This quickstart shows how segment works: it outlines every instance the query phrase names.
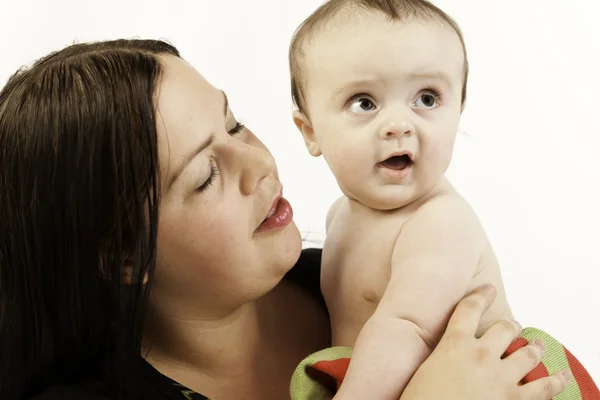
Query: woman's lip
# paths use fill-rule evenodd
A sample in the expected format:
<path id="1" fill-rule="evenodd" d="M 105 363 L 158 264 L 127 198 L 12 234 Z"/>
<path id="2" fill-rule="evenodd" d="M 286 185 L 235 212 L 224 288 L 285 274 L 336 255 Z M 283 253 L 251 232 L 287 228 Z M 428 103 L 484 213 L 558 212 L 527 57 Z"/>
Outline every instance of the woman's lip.
<path id="1" fill-rule="evenodd" d="M 280 199 L 282 198 L 282 192 L 280 189 L 279 193 L 275 199 L 272 203 L 272 205 L 268 212 L 266 218 L 265 216 L 265 220 L 269 218 L 275 213 L 276 209 Z"/>
<path id="2" fill-rule="evenodd" d="M 273 215 L 265 219 L 258 227 L 255 231 L 255 233 L 262 233 L 269 232 L 284 228 L 292 222 L 293 216 L 293 211 L 291 206 L 289 202 L 284 198 L 280 196 L 276 200 L 274 204 L 275 209 Z"/>

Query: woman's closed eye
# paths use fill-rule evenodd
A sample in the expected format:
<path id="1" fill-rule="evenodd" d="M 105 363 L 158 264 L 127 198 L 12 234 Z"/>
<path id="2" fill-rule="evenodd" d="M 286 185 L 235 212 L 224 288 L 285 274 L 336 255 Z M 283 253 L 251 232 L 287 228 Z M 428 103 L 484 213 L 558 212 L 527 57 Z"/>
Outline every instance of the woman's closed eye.
<path id="1" fill-rule="evenodd" d="M 214 182 L 219 173 L 219 171 L 215 162 L 212 158 L 210 164 L 211 171 L 209 177 L 195 190 L 198 192 L 203 192 L 211 186 Z M 227 131 L 229 135 L 233 136 L 239 133 L 245 129 L 244 124 L 240 122 L 236 122 L 235 126 L 231 129 Z"/>
<path id="2" fill-rule="evenodd" d="M 211 157 L 210 164 L 211 171 L 207 180 L 199 186 L 196 190 L 198 192 L 202 192 L 204 191 L 214 183 L 216 177 L 218 176 L 219 172 L 216 164 L 212 158 Z"/>

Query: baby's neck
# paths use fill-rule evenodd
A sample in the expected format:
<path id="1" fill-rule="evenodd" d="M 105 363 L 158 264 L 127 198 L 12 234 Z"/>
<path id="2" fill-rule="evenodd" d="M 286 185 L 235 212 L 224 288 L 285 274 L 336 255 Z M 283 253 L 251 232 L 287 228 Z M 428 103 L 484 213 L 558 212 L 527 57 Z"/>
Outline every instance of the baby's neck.
<path id="1" fill-rule="evenodd" d="M 387 214 L 400 211 L 410 211 L 420 207 L 422 205 L 433 198 L 439 195 L 451 192 L 456 192 L 449 180 L 444 175 L 433 187 L 426 191 L 419 193 L 412 198 L 402 203 L 398 203 L 395 208 L 380 208 L 371 206 L 367 203 L 358 198 L 344 193 L 345 198 L 348 199 L 349 203 L 354 207 L 367 209 L 373 212 Z"/>

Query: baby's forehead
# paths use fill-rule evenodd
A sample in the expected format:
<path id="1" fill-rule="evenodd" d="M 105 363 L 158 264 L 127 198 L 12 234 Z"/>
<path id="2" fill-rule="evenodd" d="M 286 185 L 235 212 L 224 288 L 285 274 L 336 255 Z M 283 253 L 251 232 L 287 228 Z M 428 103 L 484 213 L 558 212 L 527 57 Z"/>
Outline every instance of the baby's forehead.
<path id="1" fill-rule="evenodd" d="M 333 86 L 331 80 L 340 80 L 340 75 L 349 71 L 354 74 L 380 74 L 383 66 L 421 68 L 431 69 L 441 59 L 440 67 L 451 72 L 453 82 L 460 80 L 465 91 L 468 72 L 468 60 L 461 31 L 455 21 L 441 10 L 427 2 L 420 0 L 405 0 L 378 2 L 367 0 L 330 0 L 303 22 L 294 36 L 290 48 L 290 68 L 293 100 L 301 111 L 306 105 L 308 90 Z M 390 79 L 401 75 L 397 68 Z"/>
<path id="2" fill-rule="evenodd" d="M 331 19 L 315 27 L 308 33 L 302 44 L 302 54 L 308 58 L 317 51 L 334 52 L 341 50 L 353 52 L 368 49 L 370 44 L 375 45 L 387 38 L 394 39 L 382 41 L 390 44 L 401 40 L 405 42 L 413 42 L 416 48 L 422 42 L 425 36 L 432 36 L 452 38 L 460 43 L 460 38 L 456 31 L 446 23 L 437 19 L 430 18 L 414 17 L 392 20 L 381 12 L 372 11 L 368 12 L 340 13 Z"/>
<path id="3" fill-rule="evenodd" d="M 331 21 L 327 26 L 315 31 L 303 47 L 303 73 L 305 77 L 318 73 L 339 73 L 343 71 L 368 72 L 372 69 L 386 70 L 386 66 L 401 69 L 405 67 L 429 70 L 436 66 L 442 69 L 452 68 L 457 64 L 461 69 L 465 58 L 460 38 L 454 30 L 439 21 L 430 19 L 412 19 L 392 21 L 380 12 L 358 13 L 354 16 L 345 15 Z"/>

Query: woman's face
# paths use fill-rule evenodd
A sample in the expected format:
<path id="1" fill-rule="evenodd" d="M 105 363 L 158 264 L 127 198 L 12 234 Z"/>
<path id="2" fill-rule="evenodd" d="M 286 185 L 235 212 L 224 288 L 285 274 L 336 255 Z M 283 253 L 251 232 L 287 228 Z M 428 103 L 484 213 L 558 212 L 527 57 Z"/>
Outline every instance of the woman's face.
<path id="1" fill-rule="evenodd" d="M 157 263 L 152 290 L 153 307 L 159 312 L 174 316 L 194 315 L 205 318 L 218 317 L 270 291 L 298 259 L 301 248 L 300 234 L 292 220 L 291 207 L 281 196 L 282 186 L 279 180 L 275 162 L 266 147 L 247 129 L 238 124 L 229 107 L 224 93 L 210 85 L 196 70 L 183 60 L 172 56 L 163 56 L 164 74 L 157 90 L 157 117 L 159 154 L 161 173 L 161 197 L 159 217 Z"/>

